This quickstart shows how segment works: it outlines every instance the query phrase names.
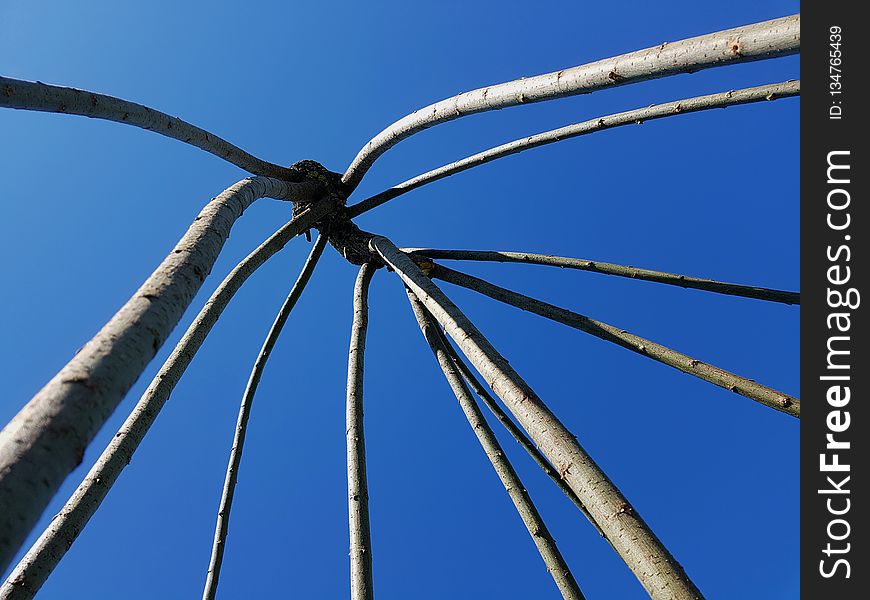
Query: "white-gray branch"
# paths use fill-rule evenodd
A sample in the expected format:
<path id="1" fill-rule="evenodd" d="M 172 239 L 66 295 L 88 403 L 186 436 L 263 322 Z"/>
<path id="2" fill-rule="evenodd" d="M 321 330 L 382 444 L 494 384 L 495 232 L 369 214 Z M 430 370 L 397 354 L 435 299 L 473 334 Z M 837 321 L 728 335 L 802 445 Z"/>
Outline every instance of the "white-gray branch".
<path id="1" fill-rule="evenodd" d="M 255 199 L 267 196 L 283 199 L 291 198 L 297 185 L 270 178 L 256 177 L 235 184 L 207 205 L 175 248 L 126 304 L 10 422 L 0 433 L 0 571 L 5 568 L 67 475 L 82 462 L 86 447 L 159 349 L 190 303 L 213 266 L 233 224 Z M 330 197 L 313 205 L 299 216 L 268 250 L 273 253 L 294 235 L 306 230 L 338 205 L 338 200 Z M 102 488 L 107 484 L 104 476 L 95 487 Z"/>
<path id="2" fill-rule="evenodd" d="M 511 464 L 465 384 L 456 364 L 451 358 L 431 316 L 413 292 L 406 288 L 411 305 L 419 326 L 439 364 L 472 430 L 506 490 L 563 597 L 572 600 L 583 600 L 584 596 L 553 538 L 521 480 Z"/>
<path id="3" fill-rule="evenodd" d="M 377 158 L 398 143 L 414 134 L 438 124 L 476 113 L 596 91 L 601 89 L 740 62 L 764 59 L 796 53 L 800 46 L 800 18 L 799 14 L 670 43 L 550 73 L 499 84 L 462 93 L 422 108 L 400 119 L 382 131 L 362 148 L 342 177 L 345 184 L 354 189 Z"/>
<path id="4" fill-rule="evenodd" d="M 612 546 L 634 573 L 653 600 L 696 600 L 703 597 L 680 565 L 613 483 L 582 447 L 575 436 L 565 427 L 521 377 L 449 298 L 440 290 L 409 256 L 403 253 L 385 237 L 374 236 L 370 245 L 400 277 L 460 348 L 497 396 L 501 399 L 582 502 L 605 533 Z"/>
<path id="5" fill-rule="evenodd" d="M 212 551 L 203 594 L 203 600 L 214 600 L 217 590 L 227 538 L 232 506 L 250 414 L 257 389 L 268 360 L 290 314 L 305 288 L 327 243 L 327 235 L 319 235 L 312 248 L 297 279 L 280 309 L 268 333 L 252 369 L 241 403 L 221 497 L 215 529 Z"/>
<path id="6" fill-rule="evenodd" d="M 145 106 L 115 97 L 84 90 L 15 79 L 0 76 L 0 107 L 35 111 L 71 114 L 112 121 L 145 129 L 189 144 L 221 158 L 253 174 L 278 178 L 292 182 L 302 181 L 304 174 L 295 169 L 285 167 L 261 160 L 216 135 L 177 118 Z"/>
<path id="7" fill-rule="evenodd" d="M 453 250 L 421 248 L 405 248 L 403 252 L 422 257 L 433 259 L 462 260 L 533 264 L 580 270 L 629 278 L 707 291 L 716 293 L 790 304 L 800 304 L 800 293 L 795 292 L 729 283 L 629 266 L 590 260 L 530 253 L 470 250 Z"/>
<path id="8" fill-rule="evenodd" d="M 678 115 L 738 105 L 767 101 L 800 95 L 800 80 L 780 83 L 695 97 L 618 113 L 570 125 L 512 141 L 437 168 L 415 177 L 348 207 L 348 215 L 353 218 L 419 187 L 487 163 L 534 148 L 608 129 Z"/>

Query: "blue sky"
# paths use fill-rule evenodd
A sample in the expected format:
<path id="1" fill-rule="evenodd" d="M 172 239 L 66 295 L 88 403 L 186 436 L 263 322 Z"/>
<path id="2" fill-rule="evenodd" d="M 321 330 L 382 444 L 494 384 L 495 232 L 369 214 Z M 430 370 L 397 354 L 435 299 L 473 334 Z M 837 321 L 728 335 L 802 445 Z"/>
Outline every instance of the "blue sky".
<path id="1" fill-rule="evenodd" d="M 267 160 L 287 164 L 307 157 L 342 172 L 363 144 L 386 125 L 420 106 L 465 90 L 799 11 L 798 2 L 429 3 L 225 2 L 76 3 L 11 0 L 0 5 L 0 71 L 8 76 L 93 89 L 149 105 L 201 125 Z M 361 227 L 390 236 L 399 245 L 535 251 L 601 260 L 784 289 L 799 289 L 798 99 L 788 100 L 696 114 L 596 134 L 510 157 L 420 189 L 360 218 Z M 446 290 L 597 459 L 709 598 L 796 598 L 798 588 L 798 424 L 796 420 L 589 336 L 445 284 Z M 0 418 L 7 421 L 127 299 L 180 237 L 204 203 L 246 174 L 201 151 L 138 129 L 71 116 L 4 111 L 0 115 L 4 216 L 0 221 L 0 253 L 6 257 L 0 316 L 0 362 L 6 387 Z M 482 452 L 421 336 L 396 276 L 382 271 L 373 279 L 365 393 L 376 594 L 381 598 L 518 598 L 559 596 L 517 514 Z M 253 410 L 219 594 L 225 598 L 265 597 L 334 598 L 348 595 L 344 389 L 354 268 L 328 248 L 272 356 Z M 262 339 L 310 247 L 300 238 L 258 272 L 231 304 L 101 509 L 42 590 L 42 598 L 192 598 L 201 592 L 239 398 Z M 798 394 L 798 308 L 546 267 L 468 264 L 459 268 L 613 324 L 792 394 Z M 686 75 L 563 100 L 469 117 L 423 132 L 386 153 L 367 176 L 352 201 L 457 158 L 524 135 L 652 103 L 799 77 L 799 58 L 792 57 Z M 644 598 L 643 590 L 621 561 L 522 451 L 498 432 L 588 598 Z M 289 217 L 290 205 L 262 199 L 236 225 L 217 266 L 169 342 L 102 431 L 41 521 L 40 530 L 82 478 L 205 299 L 232 266 Z"/>

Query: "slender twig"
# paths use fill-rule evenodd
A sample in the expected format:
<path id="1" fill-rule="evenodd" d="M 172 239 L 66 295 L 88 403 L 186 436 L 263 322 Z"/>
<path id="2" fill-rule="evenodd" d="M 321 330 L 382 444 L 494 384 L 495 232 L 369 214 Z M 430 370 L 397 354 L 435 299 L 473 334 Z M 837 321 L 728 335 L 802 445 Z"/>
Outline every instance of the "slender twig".
<path id="1" fill-rule="evenodd" d="M 382 131 L 362 148 L 342 178 L 351 190 L 356 187 L 375 160 L 396 144 L 416 133 L 435 125 L 475 113 L 591 92 L 601 89 L 739 62 L 758 60 L 797 53 L 800 46 L 800 18 L 799 14 L 670 43 L 550 73 L 503 83 L 462 93 L 422 108 L 400 119 Z"/>
<path id="2" fill-rule="evenodd" d="M 351 600 L 373 600 L 372 550 L 368 502 L 369 498 L 366 469 L 363 405 L 364 358 L 368 319 L 368 290 L 373 275 L 376 269 L 373 263 L 366 263 L 360 268 L 354 290 L 354 313 L 349 351 L 346 406 L 346 426 L 350 565 Z"/>
<path id="3" fill-rule="evenodd" d="M 306 231 L 332 209 L 328 203 L 320 203 L 306 209 L 262 244 L 238 264 L 214 292 L 189 327 L 130 414 L 87 475 L 58 514 L 18 564 L 0 590 L 0 600 L 32 598 L 70 547 L 99 506 L 111 487 L 128 463 L 181 377 L 230 300 L 250 275 L 268 259 L 284 247 L 289 240 Z"/>
<path id="4" fill-rule="evenodd" d="M 211 201 L 202 211 L 175 247 L 132 297 L 111 319 L 28 403 L 0 433 L 0 572 L 5 568 L 66 476 L 81 462 L 87 446 L 156 353 L 179 320 L 211 270 L 234 223 L 256 199 L 264 197 L 295 200 L 310 196 L 321 187 L 314 182 L 290 183 L 267 177 L 254 177 L 236 183 Z M 330 197 L 313 211 L 321 216 L 336 206 L 338 200 Z"/>
<path id="5" fill-rule="evenodd" d="M 473 373 L 439 329 L 437 331 L 443 343 L 446 352 L 457 368 L 468 385 L 481 400 L 516 441 L 520 444 L 539 466 L 582 513 L 602 537 L 606 537 L 603 531 L 574 492 L 542 453 L 505 412 Z"/>
<path id="6" fill-rule="evenodd" d="M 798 418 L 800 417 L 800 401 L 796 398 L 709 364 L 700 361 L 662 345 L 599 321 L 498 286 L 476 277 L 438 265 L 433 265 L 429 275 L 434 277 L 478 292 L 500 301 L 564 324 L 610 342 L 751 399 L 764 405 Z"/>
<path id="7" fill-rule="evenodd" d="M 348 208 L 348 215 L 355 217 L 419 187 L 495 160 L 545 145 L 624 125 L 641 124 L 646 121 L 695 112 L 738 105 L 772 100 L 799 95 L 800 81 L 785 82 L 685 99 L 605 116 L 522 138 L 484 151 L 424 173 L 368 198 Z"/>
<path id="8" fill-rule="evenodd" d="M 177 118 L 145 106 L 118 98 L 85 90 L 14 79 L 0 76 L 0 108 L 8 108 L 78 115 L 117 122 L 145 129 L 199 148 L 223 159 L 253 174 L 274 177 L 291 182 L 301 182 L 304 176 L 301 171 L 264 161 L 248 153 L 216 135 Z"/>
<path id="9" fill-rule="evenodd" d="M 563 598 L 582 599 L 583 595 L 559 549 L 522 482 L 501 447 L 465 384 L 456 364 L 447 351 L 437 331 L 437 327 L 426 309 L 411 290 L 407 289 L 408 296 L 417 321 L 425 337 L 480 444 L 509 495 L 540 553 Z"/>
<path id="10" fill-rule="evenodd" d="M 216 595 L 228 531 L 233 499 L 250 415 L 254 398 L 266 364 L 290 314 L 304 290 L 327 243 L 327 235 L 319 235 L 312 248 L 297 279 L 277 315 L 268 333 L 251 371 L 241 403 L 218 513 L 211 556 L 202 600 L 213 600 Z"/>
<path id="11" fill-rule="evenodd" d="M 507 263 L 524 263 L 580 270 L 702 290 L 716 293 L 750 298 L 787 304 L 800 304 L 800 293 L 795 292 L 729 283 L 677 274 L 585 259 L 554 256 L 542 254 L 496 251 L 431 249 L 427 248 L 402 248 L 403 252 L 416 256 L 434 259 L 483 261 Z"/>
<path id="12" fill-rule="evenodd" d="M 600 525 L 612 545 L 654 600 L 695 599 L 703 597 L 683 569 L 618 489 L 580 445 L 575 436 L 559 421 L 538 396 L 470 321 L 429 278 L 412 259 L 384 237 L 374 236 L 369 244 L 401 278 L 461 349 L 497 396 L 501 399 Z"/>

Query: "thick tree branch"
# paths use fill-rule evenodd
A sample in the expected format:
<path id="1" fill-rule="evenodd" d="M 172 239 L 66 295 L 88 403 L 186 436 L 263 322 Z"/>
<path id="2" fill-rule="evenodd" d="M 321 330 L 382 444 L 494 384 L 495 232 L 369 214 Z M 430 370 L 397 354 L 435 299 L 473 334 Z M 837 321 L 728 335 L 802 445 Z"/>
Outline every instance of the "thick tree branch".
<path id="1" fill-rule="evenodd" d="M 800 401 L 796 398 L 709 364 L 697 360 L 664 346 L 599 321 L 495 285 L 476 277 L 438 265 L 432 265 L 431 276 L 478 292 L 500 301 L 561 323 L 615 344 L 756 401 L 767 406 L 795 417 L 800 418 Z"/>
<path id="2" fill-rule="evenodd" d="M 354 290 L 354 313 L 349 351 L 346 406 L 346 428 L 350 561 L 351 600 L 373 600 L 372 550 L 368 502 L 369 498 L 366 469 L 363 402 L 364 358 L 368 319 L 368 289 L 376 268 L 373 263 L 366 263 L 360 267 Z"/>
<path id="3" fill-rule="evenodd" d="M 371 239 L 371 247 L 395 271 L 462 350 L 490 387 L 502 400 L 593 516 L 616 551 L 631 569 L 654 600 L 683 600 L 702 598 L 701 593 L 689 579 L 683 569 L 612 482 L 580 445 L 575 436 L 563 425 L 529 386 L 467 318 L 422 271 L 415 262 L 384 237 L 376 236 Z"/>
<path id="4" fill-rule="evenodd" d="M 377 158 L 398 143 L 416 133 L 435 125 L 475 113 L 591 92 L 605 88 L 740 62 L 764 59 L 796 53 L 800 46 L 800 14 L 670 43 L 546 74 L 499 84 L 462 93 L 415 111 L 386 128 L 363 147 L 342 177 L 349 189 L 354 189 Z"/>
<path id="5" fill-rule="evenodd" d="M 520 444 L 538 465 L 564 493 L 589 521 L 602 537 L 606 537 L 603 531 L 574 492 L 542 453 L 505 412 L 477 378 L 441 332 L 437 330 L 446 351 L 468 385 L 481 400 L 516 441 Z"/>
<path id="6" fill-rule="evenodd" d="M 578 600 L 584 597 L 558 547 L 519 477 L 515 471 L 465 384 L 453 360 L 447 351 L 430 314 L 411 290 L 406 290 L 418 323 L 425 337 L 480 444 L 509 495 L 540 553 L 563 598 Z"/>
<path id="7" fill-rule="evenodd" d="M 688 113 L 771 100 L 800 95 L 800 81 L 791 81 L 783 83 L 772 84 L 751 88 L 731 91 L 691 98 L 619 113 L 570 125 L 513 141 L 481 152 L 422 174 L 368 198 L 348 208 L 348 215 L 353 218 L 408 192 L 433 182 L 498 159 L 552 143 L 612 128 Z"/>
<path id="8" fill-rule="evenodd" d="M 252 369 L 241 403 L 218 513 L 210 562 L 203 594 L 203 600 L 213 600 L 216 594 L 226 542 L 232 505 L 246 434 L 247 426 L 256 392 L 267 362 L 289 316 L 306 286 L 327 243 L 327 235 L 319 235 L 298 277 L 276 317 L 268 333 Z"/>
<path id="9" fill-rule="evenodd" d="M 654 282 L 724 294 L 789 304 L 800 304 L 800 292 L 794 292 L 728 283 L 676 274 L 604 262 L 539 254 L 500 251 L 454 250 L 410 248 L 401 250 L 412 255 L 432 259 L 465 260 L 510 263 L 524 263 L 580 270 Z"/>
<path id="10" fill-rule="evenodd" d="M 229 301 L 251 274 L 267 260 L 285 246 L 290 239 L 306 231 L 335 207 L 332 201 L 323 201 L 304 210 L 239 263 L 215 291 L 197 316 L 151 383 L 131 413 L 78 488 L 14 570 L 0 590 L 0 599 L 25 599 L 33 596 L 72 544 L 101 503 L 153 423 L 177 383 Z M 27 497 L 13 494 L 7 496 L 18 502 L 18 506 L 36 503 L 37 497 Z M 36 488 L 25 477 L 26 471 L 18 476 L 25 480 L 21 487 Z M 47 500 L 32 510 L 38 516 Z M 85 396 L 78 401 L 86 403 L 90 398 Z M 3 518 L 10 518 L 12 514 L 3 512 Z M 57 453 L 57 460 L 63 459 L 63 454 Z M 88 414 L 84 408 L 79 411 Z M 51 497 L 47 491 L 43 495 Z"/>
<path id="11" fill-rule="evenodd" d="M 304 172 L 292 167 L 288 168 L 261 160 L 219 137 L 180 119 L 142 105 L 114 97 L 79 89 L 14 79 L 0 76 L 0 107 L 38 111 L 71 114 L 112 121 L 139 127 L 194 146 L 221 158 L 253 174 L 277 178 L 291 182 L 302 182 L 305 176 Z"/>

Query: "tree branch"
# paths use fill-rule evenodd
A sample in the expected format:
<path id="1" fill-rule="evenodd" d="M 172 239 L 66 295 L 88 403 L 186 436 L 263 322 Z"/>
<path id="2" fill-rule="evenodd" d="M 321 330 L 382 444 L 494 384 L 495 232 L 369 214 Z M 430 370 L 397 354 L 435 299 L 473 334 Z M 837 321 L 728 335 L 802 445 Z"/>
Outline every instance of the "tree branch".
<path id="1" fill-rule="evenodd" d="M 431 259 L 465 260 L 510 263 L 522 263 L 551 266 L 587 271 L 696 289 L 722 294 L 744 297 L 787 304 L 800 304 L 800 293 L 728 283 L 676 274 L 591 260 L 530 253 L 470 250 L 449 250 L 422 248 L 408 248 L 401 251 L 416 256 Z"/>
<path id="2" fill-rule="evenodd" d="M 751 399 L 764 405 L 795 417 L 800 418 L 800 401 L 796 398 L 714 366 L 697 360 L 664 346 L 599 321 L 495 285 L 476 277 L 435 264 L 430 273 L 432 277 L 473 290 L 497 300 L 561 323 L 615 344 Z"/>
<path id="3" fill-rule="evenodd" d="M 372 550 L 368 503 L 369 499 L 366 470 L 363 408 L 364 357 L 368 319 L 368 289 L 376 268 L 370 261 L 360 268 L 354 291 L 354 314 L 349 351 L 346 408 L 346 427 L 349 519 L 351 600 L 373 600 Z"/>
<path id="4" fill-rule="evenodd" d="M 510 434 L 526 451 L 538 465 L 564 493 L 589 521 L 602 537 L 606 537 L 605 533 L 595 521 L 586 508 L 573 491 L 534 444 L 510 418 L 481 383 L 458 354 L 440 330 L 435 329 L 444 346 L 445 351 L 453 362 L 467 384 L 481 400 Z"/>
<path id="5" fill-rule="evenodd" d="M 79 89 L 0 77 L 0 108 L 8 108 L 79 115 L 126 124 L 145 129 L 199 148 L 223 159 L 253 174 L 277 178 L 290 182 L 302 182 L 305 173 L 296 169 L 284 167 L 259 159 L 221 138 L 180 119 L 142 105 L 114 97 Z"/>
<path id="6" fill-rule="evenodd" d="M 540 553 L 563 598 L 576 600 L 584 597 L 569 568 L 522 482 L 504 453 L 495 436 L 463 381 L 455 363 L 451 358 L 438 334 L 436 326 L 428 312 L 411 290 L 406 288 L 416 319 L 425 337 L 460 405 L 475 435 L 509 495 Z"/>
<path id="7" fill-rule="evenodd" d="M 740 62 L 759 60 L 796 53 L 800 46 L 800 14 L 670 43 L 559 71 L 482 88 L 456 95 L 418 110 L 397 121 L 382 131 L 362 148 L 342 178 L 349 189 L 354 189 L 375 160 L 396 144 L 416 133 L 432 126 L 468 115 L 523 104 L 544 101 L 662 77 Z"/>
<path id="8" fill-rule="evenodd" d="M 406 193 L 430 183 L 513 154 L 552 143 L 612 128 L 688 113 L 771 100 L 800 95 L 800 80 L 781 83 L 690 98 L 615 114 L 570 125 L 513 141 L 481 152 L 422 174 L 368 198 L 348 208 L 348 215 L 353 218 Z"/>
<path id="9" fill-rule="evenodd" d="M 488 384 L 510 410 L 600 525 L 613 547 L 631 569 L 654 600 L 680 600 L 702 598 L 701 593 L 689 579 L 682 568 L 612 482 L 580 445 L 575 436 L 563 425 L 529 386 L 467 318 L 421 270 L 412 259 L 400 251 L 387 238 L 376 236 L 371 239 L 371 247 L 401 278 L 466 355 Z"/>
<path id="10" fill-rule="evenodd" d="M 251 274 L 269 258 L 283 248 L 290 239 L 306 231 L 332 209 L 329 201 L 310 206 L 275 233 L 237 265 L 210 297 L 138 402 L 131 413 L 82 482 L 58 514 L 20 562 L 0 589 L 0 600 L 31 598 L 38 590 L 83 529 L 129 461 L 181 377 L 229 301 Z M 9 494 L 20 505 L 35 504 L 38 498 Z M 44 503 L 32 511 L 38 516 L 43 509 Z M 3 518 L 11 518 L 11 513 L 3 512 Z M 89 397 L 83 396 L 80 402 L 90 401 Z M 64 456 L 58 453 L 58 461 Z M 19 474 L 26 484 L 28 480 Z"/>
<path id="11" fill-rule="evenodd" d="M 213 600 L 216 594 L 226 542 L 232 505 L 246 434 L 247 424 L 249 419 L 254 398 L 266 364 L 289 316 L 310 279 L 327 243 L 327 236 L 319 235 L 298 277 L 276 317 L 268 333 L 252 369 L 241 403 L 218 513 L 210 562 L 202 600 Z"/>

